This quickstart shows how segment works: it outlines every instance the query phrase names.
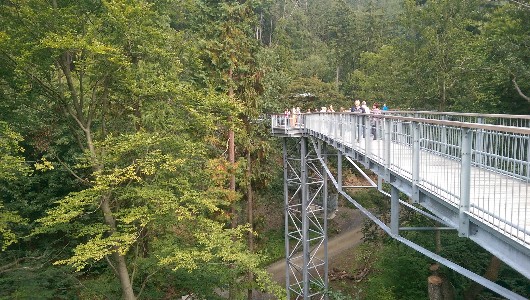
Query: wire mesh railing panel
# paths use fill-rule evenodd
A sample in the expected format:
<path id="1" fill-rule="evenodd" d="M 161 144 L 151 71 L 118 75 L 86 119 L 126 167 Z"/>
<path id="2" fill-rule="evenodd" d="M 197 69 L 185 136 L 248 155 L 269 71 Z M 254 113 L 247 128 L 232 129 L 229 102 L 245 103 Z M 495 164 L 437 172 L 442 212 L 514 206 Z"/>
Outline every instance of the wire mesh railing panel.
<path id="1" fill-rule="evenodd" d="M 473 162 L 475 166 L 502 173 L 508 176 L 512 176 L 526 181 L 530 176 L 530 139 L 524 135 L 487 130 L 478 130 L 474 133 L 476 134 L 474 149 L 474 158 Z"/>
<path id="2" fill-rule="evenodd" d="M 412 180 L 412 165 L 413 161 L 412 144 L 412 123 L 407 121 L 392 120 L 389 134 L 391 142 L 390 145 L 390 155 L 388 164 L 390 169 L 404 178 Z"/>
<path id="3" fill-rule="evenodd" d="M 529 148 L 530 136 L 521 134 L 505 132 L 497 130 L 479 130 L 474 131 L 473 158 L 471 172 L 471 207 L 470 211 L 474 216 L 504 233 L 526 244 L 530 244 L 530 202 L 528 198 L 528 193 L 530 188 L 529 163 Z"/>
<path id="4" fill-rule="evenodd" d="M 485 169 L 477 168 L 473 168 L 472 172 L 471 193 L 471 204 L 470 213 L 478 219 L 502 232 L 525 244 L 530 245 L 530 206 L 528 202 L 528 198 L 529 186 L 528 182 L 516 180 Z"/>
<path id="5" fill-rule="evenodd" d="M 423 188 L 456 206 L 458 205 L 460 196 L 460 171 L 461 167 L 460 163 L 461 145 L 461 130 L 445 126 L 441 126 L 434 124 L 421 124 L 419 164 L 420 169 L 419 174 L 419 185 Z"/>

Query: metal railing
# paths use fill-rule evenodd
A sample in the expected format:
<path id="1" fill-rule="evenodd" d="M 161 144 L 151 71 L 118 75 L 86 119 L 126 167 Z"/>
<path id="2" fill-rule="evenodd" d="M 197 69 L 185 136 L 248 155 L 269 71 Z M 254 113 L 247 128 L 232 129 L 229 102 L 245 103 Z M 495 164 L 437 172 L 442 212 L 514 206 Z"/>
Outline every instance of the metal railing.
<path id="1" fill-rule="evenodd" d="M 516 115 L 494 114 L 463 113 L 449 112 L 418 111 L 383 111 L 384 114 L 407 117 L 452 121 L 472 123 L 507 126 L 522 127 L 530 127 L 530 115 Z"/>
<path id="2" fill-rule="evenodd" d="M 422 112 L 393 112 L 383 115 L 373 115 L 353 113 L 319 113 L 298 115 L 295 120 L 279 115 L 272 115 L 272 129 L 297 130 L 312 135 L 321 135 L 348 146 L 397 175 L 409 180 L 414 188 L 426 191 L 459 209 L 461 217 L 470 216 L 484 223 L 528 248 L 530 244 L 530 128 L 528 128 L 530 116 L 489 115 Z M 466 229 L 460 228 L 460 235 L 467 236 Z"/>

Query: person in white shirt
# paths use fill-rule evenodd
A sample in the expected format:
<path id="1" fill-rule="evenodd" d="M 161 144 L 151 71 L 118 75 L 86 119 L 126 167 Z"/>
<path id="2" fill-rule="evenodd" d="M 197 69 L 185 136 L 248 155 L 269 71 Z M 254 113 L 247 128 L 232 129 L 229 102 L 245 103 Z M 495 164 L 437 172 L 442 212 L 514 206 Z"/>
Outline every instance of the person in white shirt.
<path id="1" fill-rule="evenodd" d="M 361 107 L 364 111 L 364 113 L 368 114 L 372 113 L 371 112 L 366 103 L 366 101 L 362 101 Z"/>

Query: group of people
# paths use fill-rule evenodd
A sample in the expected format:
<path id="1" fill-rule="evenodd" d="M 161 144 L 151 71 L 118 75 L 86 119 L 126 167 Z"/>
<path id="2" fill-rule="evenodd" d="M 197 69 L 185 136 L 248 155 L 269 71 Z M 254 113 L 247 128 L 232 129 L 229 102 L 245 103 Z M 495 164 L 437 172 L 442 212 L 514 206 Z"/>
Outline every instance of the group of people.
<path id="1" fill-rule="evenodd" d="M 389 109 L 385 102 L 381 108 L 378 103 L 374 103 L 371 109 L 368 107 L 366 101 L 355 100 L 354 105 L 349 110 L 342 107 L 339 110 L 339 112 L 349 112 L 356 113 L 371 114 L 376 116 L 382 114 L 382 111 L 387 111 Z M 284 112 L 286 123 L 285 125 L 293 126 L 297 126 L 300 118 L 301 112 L 301 107 L 293 107 L 292 109 L 286 108 Z M 375 140 L 377 137 L 377 130 L 379 118 L 370 118 L 371 132 Z M 316 109 L 315 108 L 314 113 L 326 113 L 335 112 L 335 111 L 332 105 L 328 106 L 322 106 L 320 110 Z M 359 128 L 361 135 L 362 133 L 363 139 L 365 134 L 364 129 Z M 366 128 L 365 121 L 363 117 L 362 124 L 362 128 Z M 309 108 L 306 113 L 313 113 Z"/>
<path id="2" fill-rule="evenodd" d="M 346 112 L 350 111 L 350 112 L 374 114 L 381 114 L 382 111 L 387 111 L 388 107 L 385 102 L 381 108 L 378 103 L 374 103 L 371 110 L 367 105 L 365 101 L 355 100 L 353 105 L 350 110 L 341 107 L 338 112 Z M 293 107 L 292 109 L 286 108 L 284 112 L 284 115 L 289 118 L 296 118 L 296 116 L 301 114 L 301 107 Z M 336 112 L 332 105 L 328 106 L 322 106 L 320 110 L 316 109 L 315 108 L 313 112 L 310 108 L 304 113 L 325 113 Z"/>
<path id="3" fill-rule="evenodd" d="M 367 106 L 366 101 L 355 100 L 354 102 L 354 106 L 351 108 L 351 112 L 374 114 L 381 114 L 383 110 L 384 111 L 388 111 L 388 107 L 385 103 L 381 109 L 378 103 L 374 103 L 372 107 L 372 110 Z"/>
<path id="4" fill-rule="evenodd" d="M 296 126 L 298 120 L 301 113 L 301 111 L 300 107 L 293 107 L 292 110 L 289 110 L 289 108 L 286 108 L 284 112 L 284 114 L 288 123 L 288 124 L 285 125 Z"/>
<path id="5" fill-rule="evenodd" d="M 370 118 L 371 133 L 375 141 L 377 138 L 377 129 L 380 121 L 377 115 L 381 115 L 383 110 L 388 110 L 387 104 L 384 104 L 382 110 L 380 108 L 378 103 L 373 103 L 371 111 L 368 107 L 365 101 L 355 100 L 354 105 L 351 109 L 351 112 L 358 113 L 373 114 L 376 118 Z M 364 129 L 366 125 L 364 118 L 362 121 L 362 126 L 359 126 L 359 130 L 363 138 L 365 137 L 365 133 Z"/>

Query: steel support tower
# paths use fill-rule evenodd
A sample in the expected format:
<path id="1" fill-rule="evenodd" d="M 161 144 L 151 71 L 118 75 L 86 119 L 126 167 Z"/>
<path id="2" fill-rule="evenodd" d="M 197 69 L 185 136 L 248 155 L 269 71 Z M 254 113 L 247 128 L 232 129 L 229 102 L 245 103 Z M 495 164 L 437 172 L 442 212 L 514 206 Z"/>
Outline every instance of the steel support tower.
<path id="1" fill-rule="evenodd" d="M 318 157 L 322 155 L 323 143 L 319 142 L 317 147 L 308 147 L 308 137 L 288 138 L 284 136 L 283 141 L 285 224 L 286 280 L 287 299 L 327 299 L 328 283 L 327 224 L 328 207 L 327 174 L 323 170 Z"/>

